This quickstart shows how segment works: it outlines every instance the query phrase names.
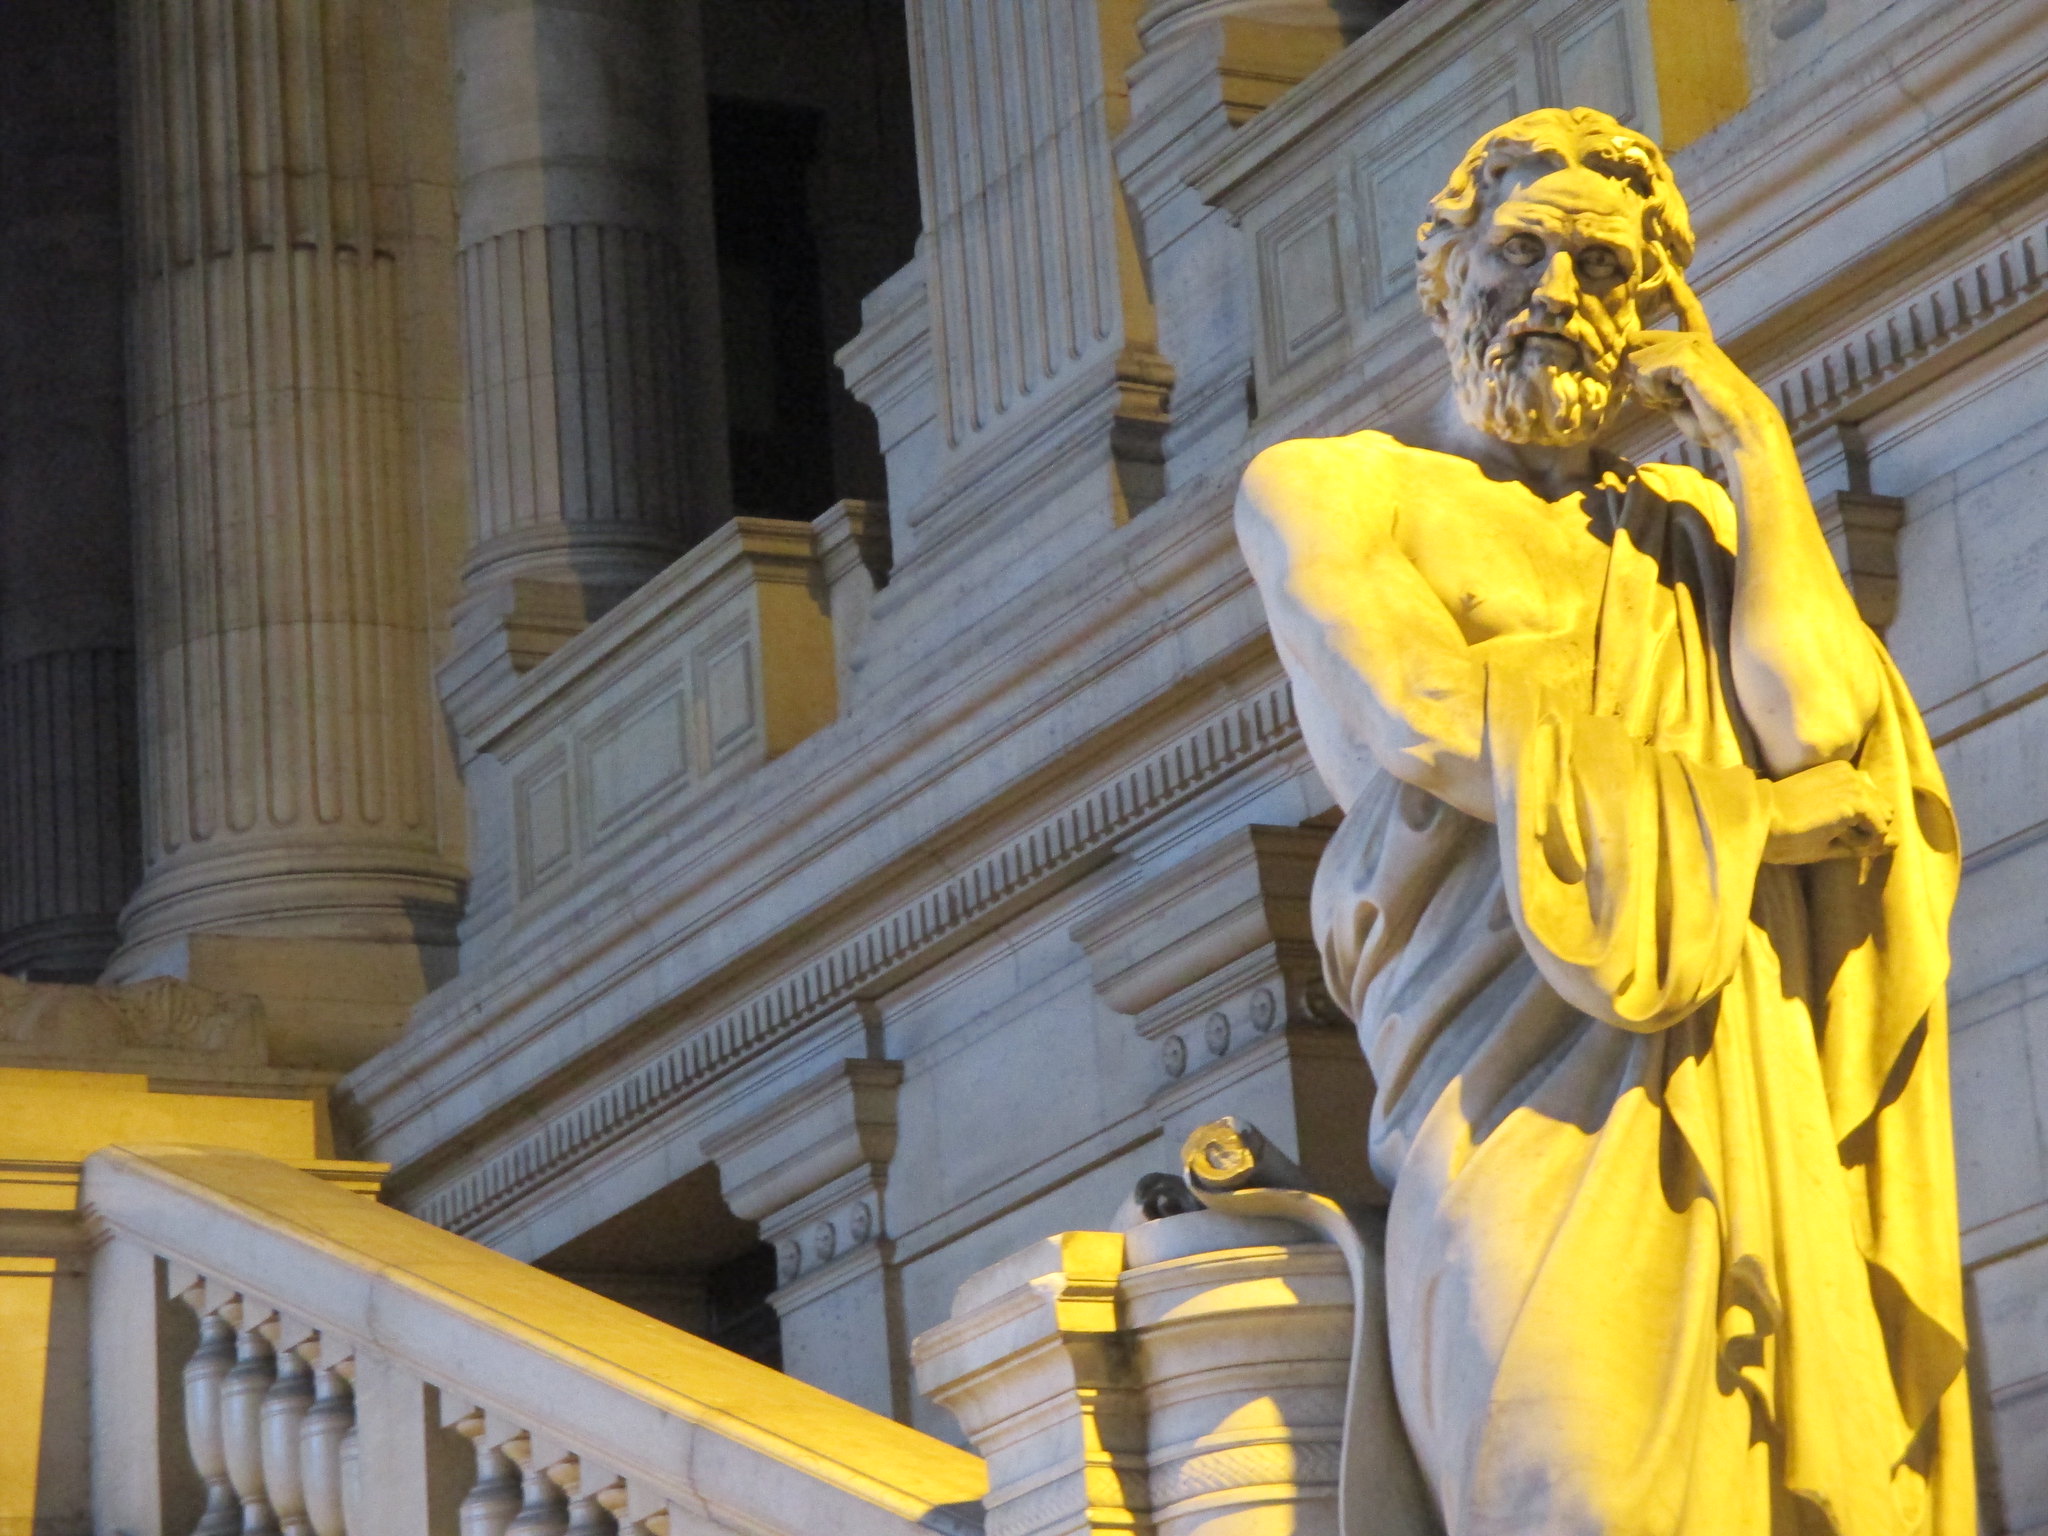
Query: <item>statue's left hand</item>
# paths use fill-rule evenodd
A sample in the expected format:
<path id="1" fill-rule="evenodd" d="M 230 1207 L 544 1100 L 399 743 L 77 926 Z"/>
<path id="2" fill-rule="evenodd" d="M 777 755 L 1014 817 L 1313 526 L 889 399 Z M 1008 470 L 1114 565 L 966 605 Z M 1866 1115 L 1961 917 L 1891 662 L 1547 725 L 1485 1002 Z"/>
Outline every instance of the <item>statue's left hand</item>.
<path id="1" fill-rule="evenodd" d="M 1770 828 L 1764 856 L 1766 862 L 1782 864 L 1812 863 L 1834 858 L 1875 857 L 1895 845 L 1891 809 L 1870 777 L 1846 762 L 1837 759 L 1765 784 L 1770 797 Z"/>

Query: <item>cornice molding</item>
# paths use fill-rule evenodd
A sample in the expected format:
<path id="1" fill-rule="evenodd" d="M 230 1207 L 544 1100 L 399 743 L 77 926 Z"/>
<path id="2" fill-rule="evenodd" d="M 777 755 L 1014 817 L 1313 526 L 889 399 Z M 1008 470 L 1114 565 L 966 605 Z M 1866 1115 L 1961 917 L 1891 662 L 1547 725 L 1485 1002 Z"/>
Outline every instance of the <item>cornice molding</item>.
<path id="1" fill-rule="evenodd" d="M 1300 739 L 1290 689 L 1282 682 L 1234 705 L 1005 845 L 834 947 L 787 972 L 776 984 L 557 1111 L 540 1127 L 461 1177 L 408 1203 L 411 1213 L 452 1232 L 472 1232 L 522 1199 L 736 1071 L 850 999 L 879 997 L 942 960 L 975 937 L 1051 896 L 1112 858 L 1119 843 L 1246 767 L 1294 744 Z"/>

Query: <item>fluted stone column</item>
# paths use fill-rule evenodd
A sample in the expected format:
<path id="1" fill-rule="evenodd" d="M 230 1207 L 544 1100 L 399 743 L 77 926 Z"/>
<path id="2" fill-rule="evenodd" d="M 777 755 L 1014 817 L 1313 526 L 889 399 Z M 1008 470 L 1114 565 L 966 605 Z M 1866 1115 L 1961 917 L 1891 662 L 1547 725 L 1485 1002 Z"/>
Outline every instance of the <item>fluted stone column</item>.
<path id="1" fill-rule="evenodd" d="M 368 0 L 132 0 L 126 6 L 133 285 L 131 402 L 136 476 L 146 877 L 126 913 L 116 978 L 163 972 L 264 996 L 285 1060 L 346 1065 L 394 1031 L 452 946 L 461 870 L 444 853 L 426 593 L 433 574 L 411 403 L 422 384 L 405 272 L 410 220 L 432 204 L 417 185 L 407 49 L 418 40 L 402 8 Z"/>
<path id="2" fill-rule="evenodd" d="M 457 0 L 454 30 L 461 174 L 461 279 L 473 525 L 456 659 L 443 681 L 452 701 L 480 667 L 527 668 L 674 558 L 692 533 L 720 521 L 724 424 L 708 382 L 717 380 L 710 285 L 708 174 L 677 174 L 704 146 L 693 6 L 660 0 Z"/>
<path id="3" fill-rule="evenodd" d="M 122 344 L 123 282 L 114 0 L 18 0 L 6 7 L 0 50 L 0 398 L 0 849 L 0 971 L 56 981 L 95 978 L 115 946 L 117 917 L 139 874 L 134 717 L 134 651 Z"/>

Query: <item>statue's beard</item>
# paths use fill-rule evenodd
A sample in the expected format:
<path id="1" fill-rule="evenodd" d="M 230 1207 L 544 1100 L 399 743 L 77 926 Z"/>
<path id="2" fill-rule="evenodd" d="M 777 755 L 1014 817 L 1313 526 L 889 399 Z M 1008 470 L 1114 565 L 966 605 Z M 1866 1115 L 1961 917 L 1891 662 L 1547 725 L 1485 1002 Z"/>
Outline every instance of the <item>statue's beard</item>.
<path id="1" fill-rule="evenodd" d="M 1454 397 L 1460 413 L 1470 425 L 1508 443 L 1569 447 L 1596 438 L 1618 406 L 1624 390 L 1617 383 L 1620 359 L 1599 348 L 1583 321 L 1572 325 L 1567 339 L 1548 335 L 1512 335 L 1484 301 L 1474 307 L 1457 306 L 1452 317 L 1456 338 L 1450 350 Z"/>

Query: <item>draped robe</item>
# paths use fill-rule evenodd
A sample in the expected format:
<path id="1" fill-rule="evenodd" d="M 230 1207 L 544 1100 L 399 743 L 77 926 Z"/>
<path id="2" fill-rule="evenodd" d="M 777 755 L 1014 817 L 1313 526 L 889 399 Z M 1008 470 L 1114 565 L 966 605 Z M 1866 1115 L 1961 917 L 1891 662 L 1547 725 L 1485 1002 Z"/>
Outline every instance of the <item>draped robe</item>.
<path id="1" fill-rule="evenodd" d="M 1874 859 L 1767 865 L 1768 786 L 1729 676 L 1735 513 L 1722 487 L 1678 465 L 1613 470 L 1581 503 L 1598 582 L 1560 633 L 1478 640 L 1495 823 L 1481 821 L 1384 771 L 1370 777 L 1323 856 L 1311 907 L 1330 992 L 1356 1023 L 1376 1081 L 1369 1154 L 1390 1195 L 1386 1242 L 1389 1331 L 1400 1412 L 1451 1536 L 1712 1536 L 1831 1531 L 1840 1536 L 1961 1536 L 1975 1529 L 1945 1030 L 1946 927 L 1959 872 L 1955 823 L 1922 721 L 1880 642 L 1860 624 L 1837 640 L 1881 657 L 1884 695 L 1855 761 L 1892 807 L 1896 849 Z M 1342 734 L 1330 717 L 1403 708 L 1370 686 L 1306 666 L 1286 581 L 1253 561 L 1319 762 Z M 1362 468 L 1360 495 L 1398 497 L 1411 518 L 1477 467 L 1367 433 L 1340 442 Z M 1536 498 L 1526 487 L 1487 482 L 1484 495 Z"/>

